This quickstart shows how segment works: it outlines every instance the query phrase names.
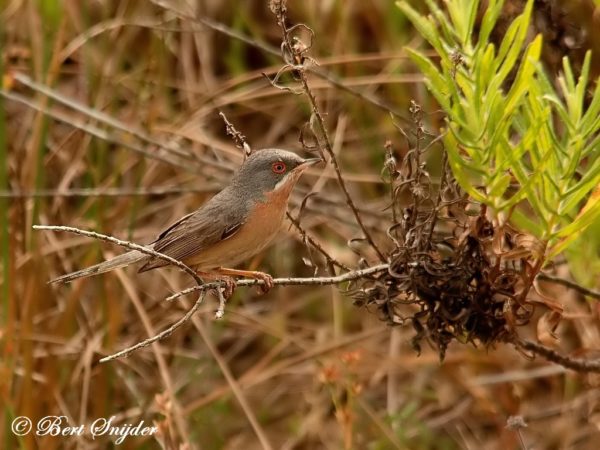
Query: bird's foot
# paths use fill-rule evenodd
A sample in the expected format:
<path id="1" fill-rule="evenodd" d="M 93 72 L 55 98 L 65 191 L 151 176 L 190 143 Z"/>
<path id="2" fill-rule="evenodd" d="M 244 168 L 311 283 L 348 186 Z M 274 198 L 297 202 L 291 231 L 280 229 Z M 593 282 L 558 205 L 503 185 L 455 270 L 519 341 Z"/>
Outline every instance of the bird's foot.
<path id="1" fill-rule="evenodd" d="M 268 292 L 274 286 L 273 277 L 266 273 L 258 271 L 252 271 L 240 270 L 224 268 L 219 268 L 217 273 L 229 276 L 241 276 L 254 279 L 259 280 L 263 282 L 259 287 L 259 291 L 264 294 Z"/>
<path id="2" fill-rule="evenodd" d="M 273 277 L 269 274 L 262 272 L 254 272 L 254 274 L 252 278 L 263 281 L 264 284 L 258 286 L 259 291 L 264 294 L 268 292 L 273 288 L 274 284 Z"/>
<path id="3" fill-rule="evenodd" d="M 233 294 L 237 286 L 235 279 L 231 277 L 227 276 L 223 276 L 222 278 L 219 278 L 220 283 L 221 283 L 218 289 L 221 291 L 227 301 Z"/>
<path id="4" fill-rule="evenodd" d="M 218 286 L 214 290 L 216 293 L 219 300 L 219 306 L 215 314 L 215 318 L 219 319 L 223 317 L 227 300 L 232 296 L 237 286 L 235 279 L 228 275 L 203 272 L 198 271 L 197 274 L 204 280 L 215 280 L 219 282 Z"/>

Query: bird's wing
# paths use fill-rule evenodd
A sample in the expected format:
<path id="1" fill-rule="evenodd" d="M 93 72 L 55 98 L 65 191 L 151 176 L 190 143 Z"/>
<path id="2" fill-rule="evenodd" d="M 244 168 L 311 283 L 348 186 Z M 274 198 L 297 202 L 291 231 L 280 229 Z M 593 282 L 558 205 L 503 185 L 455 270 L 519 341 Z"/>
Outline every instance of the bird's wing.
<path id="1" fill-rule="evenodd" d="M 153 244 L 152 249 L 163 254 L 181 261 L 198 254 L 211 245 L 234 235 L 243 224 L 247 215 L 245 205 L 241 204 L 238 199 L 232 198 L 227 191 L 223 191 L 195 212 L 185 216 L 162 232 Z M 150 258 L 147 263 L 140 268 L 140 272 L 167 265 L 167 262 L 158 258 Z M 237 206 L 231 209 L 232 204 Z"/>

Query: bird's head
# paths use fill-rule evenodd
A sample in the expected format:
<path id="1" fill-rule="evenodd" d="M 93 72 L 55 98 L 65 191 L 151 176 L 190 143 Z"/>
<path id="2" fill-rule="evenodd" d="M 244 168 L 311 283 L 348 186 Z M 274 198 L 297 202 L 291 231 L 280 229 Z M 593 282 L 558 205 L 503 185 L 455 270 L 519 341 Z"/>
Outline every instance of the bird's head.
<path id="1" fill-rule="evenodd" d="M 292 189 L 305 169 L 323 160 L 319 158 L 304 159 L 294 153 L 279 149 L 265 149 L 255 151 L 246 159 L 234 177 L 232 184 L 246 193 L 251 193 L 257 196 L 274 195 L 288 197 Z"/>

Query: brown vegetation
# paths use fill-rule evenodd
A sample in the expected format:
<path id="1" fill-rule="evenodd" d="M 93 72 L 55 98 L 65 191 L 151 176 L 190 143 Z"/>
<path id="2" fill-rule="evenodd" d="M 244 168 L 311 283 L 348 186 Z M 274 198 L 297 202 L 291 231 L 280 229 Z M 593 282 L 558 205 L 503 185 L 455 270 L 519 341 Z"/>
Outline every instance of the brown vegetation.
<path id="1" fill-rule="evenodd" d="M 3 250 L 0 392 L 3 406 L 0 440 L 11 448 L 107 448 L 109 438 L 14 435 L 9 427 L 14 417 L 66 416 L 72 426 L 115 415 L 116 424 L 154 422 L 159 430 L 155 436 L 128 438 L 120 448 L 581 448 L 596 448 L 599 437 L 598 346 L 598 291 L 579 289 L 581 283 L 597 288 L 600 255 L 583 253 L 595 246 L 594 228 L 579 248 L 588 268 L 560 257 L 543 277 L 522 261 L 536 252 L 536 244 L 509 227 L 490 222 L 484 208 L 468 199 L 451 176 L 437 133 L 443 119 L 401 48 L 422 43 L 392 2 L 289 2 L 284 12 L 280 2 L 200 2 L 194 11 L 183 0 L 151 2 L 9 2 L 2 13 L 3 108 L 8 152 L 2 159 L 9 177 L 0 198 L 9 244 Z M 129 269 L 56 287 L 46 281 L 124 250 L 84 236 L 32 230 L 34 224 L 64 224 L 143 244 L 174 220 L 196 208 L 226 183 L 242 158 L 245 141 L 253 148 L 276 146 L 301 152 L 320 152 L 330 164 L 310 171 L 297 188 L 286 227 L 276 245 L 246 265 L 273 274 L 276 286 L 264 296 L 241 282 L 219 321 L 213 313 L 223 307 L 210 295 L 195 304 L 197 292 L 164 301 L 194 283 L 189 275 L 173 267 L 142 274 Z M 551 1 L 539 2 L 536 26 L 549 33 L 545 18 L 560 17 L 547 63 L 572 44 L 573 30 L 593 30 L 593 6 L 582 0 L 562 10 Z M 140 342 L 150 346 L 105 363 L 99 360 Z M 596 33 L 576 33 L 576 43 L 588 49 L 598 45 Z M 507 2 L 508 21 L 519 2 Z M 231 122 L 226 130 L 219 111 Z"/>

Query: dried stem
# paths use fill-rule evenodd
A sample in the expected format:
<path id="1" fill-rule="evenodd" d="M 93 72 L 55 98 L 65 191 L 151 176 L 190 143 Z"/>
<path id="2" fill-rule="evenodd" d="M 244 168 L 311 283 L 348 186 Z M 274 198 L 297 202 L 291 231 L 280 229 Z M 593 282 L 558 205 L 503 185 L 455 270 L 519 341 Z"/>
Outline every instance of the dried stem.
<path id="1" fill-rule="evenodd" d="M 539 273 L 536 278 L 538 279 L 562 285 L 571 289 L 575 290 L 583 295 L 591 297 L 595 299 L 600 300 L 600 291 L 589 289 L 573 281 L 543 273 Z"/>
<path id="2" fill-rule="evenodd" d="M 219 111 L 219 115 L 225 123 L 226 127 L 226 131 L 227 135 L 231 137 L 234 142 L 236 146 L 244 151 L 244 157 L 247 158 L 252 152 L 252 150 L 246 139 L 246 136 L 236 129 L 234 125 L 228 120 L 226 116 L 223 112 Z"/>
<path id="3" fill-rule="evenodd" d="M 398 223 L 398 217 L 396 201 L 394 190 L 394 181 L 398 176 L 397 163 L 394 156 L 394 151 L 392 142 L 388 140 L 384 145 L 386 152 L 386 157 L 384 166 L 384 170 L 387 170 L 389 177 L 390 200 L 391 204 L 390 207 L 392 215 L 392 223 Z"/>
<path id="4" fill-rule="evenodd" d="M 351 271 L 352 269 L 346 265 L 337 260 L 333 257 L 322 247 L 320 243 L 316 241 L 313 237 L 308 234 L 301 225 L 298 219 L 294 218 L 289 212 L 286 212 L 287 217 L 300 233 L 303 239 L 310 244 L 320 253 L 321 253 L 328 263 L 329 262 L 338 267 L 342 269 L 347 271 Z"/>
<path id="5" fill-rule="evenodd" d="M 434 207 L 431 214 L 431 221 L 430 223 L 427 241 L 431 242 L 440 209 L 443 203 L 443 195 L 446 184 L 448 180 L 448 171 L 450 170 L 449 165 L 447 152 L 443 150 L 442 161 L 442 166 L 441 177 L 437 195 Z"/>
<path id="6" fill-rule="evenodd" d="M 338 183 L 345 197 L 347 205 L 352 211 L 365 237 L 378 256 L 381 261 L 386 261 L 386 258 L 374 241 L 370 233 L 366 227 L 357 208 L 356 207 L 343 178 L 338 162 L 333 150 L 324 122 L 323 118 L 318 108 L 315 97 L 309 87 L 305 71 L 300 71 L 302 85 L 311 104 L 319 129 L 319 133 L 323 136 L 324 146 L 329 156 L 337 177 Z"/>
<path id="7" fill-rule="evenodd" d="M 304 55 L 311 48 L 298 41 L 294 42 L 290 33 L 291 29 L 286 26 L 286 7 L 272 9 L 276 15 L 278 24 L 282 30 L 283 38 L 282 50 L 284 59 L 287 65 L 297 74 L 303 90 L 307 97 L 311 106 L 317 127 L 317 137 L 318 141 L 322 140 L 322 144 L 329 156 L 335 171 L 338 183 L 345 197 L 346 202 L 348 206 L 352 211 L 357 222 L 370 246 L 374 249 L 381 261 L 385 262 L 386 258 L 374 241 L 363 221 L 346 186 L 336 157 L 321 113 L 318 107 L 316 99 L 309 85 L 305 63 L 309 58 Z M 305 25 L 301 24 L 291 28 L 293 29 L 300 27 L 304 28 L 313 34 L 312 30 Z M 292 61 L 287 61 L 286 54 L 289 55 Z"/>
<path id="8" fill-rule="evenodd" d="M 552 349 L 536 342 L 524 339 L 517 339 L 512 343 L 518 347 L 540 356 L 547 360 L 555 363 L 572 370 L 580 372 L 600 372 L 600 359 L 592 360 L 573 358 L 563 355 Z"/>

